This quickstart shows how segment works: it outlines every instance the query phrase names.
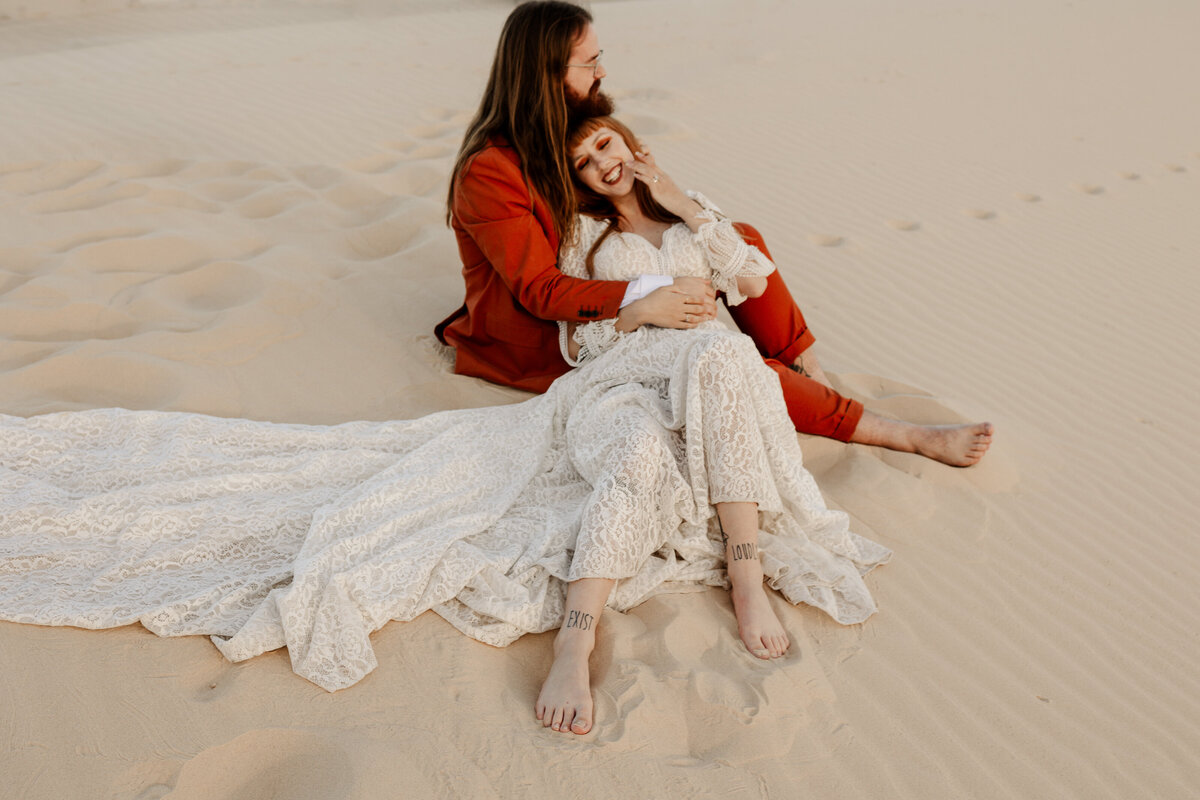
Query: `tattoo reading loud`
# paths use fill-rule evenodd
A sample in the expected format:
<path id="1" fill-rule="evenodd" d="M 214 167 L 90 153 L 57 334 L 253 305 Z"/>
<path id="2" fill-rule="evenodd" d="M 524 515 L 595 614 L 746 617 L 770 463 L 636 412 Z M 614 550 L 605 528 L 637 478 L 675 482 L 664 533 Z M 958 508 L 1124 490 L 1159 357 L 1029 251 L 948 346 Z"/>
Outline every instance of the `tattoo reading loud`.
<path id="1" fill-rule="evenodd" d="M 751 560 L 757 558 L 756 545 L 753 543 L 746 543 L 742 544 L 736 544 L 731 547 L 731 561 L 746 560 Z"/>

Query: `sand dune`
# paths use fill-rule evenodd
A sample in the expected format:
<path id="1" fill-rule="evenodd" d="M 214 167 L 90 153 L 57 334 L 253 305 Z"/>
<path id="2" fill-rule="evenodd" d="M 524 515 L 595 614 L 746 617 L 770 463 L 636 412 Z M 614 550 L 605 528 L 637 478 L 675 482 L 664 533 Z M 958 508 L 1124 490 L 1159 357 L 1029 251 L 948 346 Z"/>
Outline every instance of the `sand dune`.
<path id="1" fill-rule="evenodd" d="M 1200 145 L 1193 97 L 1199 9 L 1174 2 L 982 5 L 960 2 L 809 4 L 640 1 L 593 4 L 619 114 L 649 141 L 664 169 L 760 229 L 819 338 L 819 351 L 837 386 L 879 412 L 922 422 L 992 419 L 999 439 L 982 465 L 959 471 L 912 456 L 805 438 L 805 456 L 828 499 L 896 556 L 869 579 L 882 613 L 850 629 L 774 598 L 797 647 L 783 664 L 759 664 L 740 648 L 727 595 L 715 590 L 657 597 L 626 615 L 605 612 L 594 678 L 599 724 L 586 738 L 549 733 L 534 724 L 532 706 L 550 658 L 550 635 L 530 636 L 501 651 L 464 638 L 435 616 L 387 626 L 372 638 L 381 666 L 358 686 L 331 696 L 295 676 L 281 651 L 232 666 L 204 639 L 161 640 L 137 627 L 97 632 L 0 624 L 0 770 L 11 798 L 383 797 L 609 797 L 1186 798 L 1200 792 L 1197 514 L 1200 382 L 1185 360 L 1199 348 Z M 453 157 L 477 98 L 508 2 L 0 2 L 0 412 L 23 415 L 110 405 L 311 423 L 409 417 L 446 408 L 514 402 L 525 394 L 453 375 L 430 329 L 462 300 L 458 261 L 441 206 Z"/>

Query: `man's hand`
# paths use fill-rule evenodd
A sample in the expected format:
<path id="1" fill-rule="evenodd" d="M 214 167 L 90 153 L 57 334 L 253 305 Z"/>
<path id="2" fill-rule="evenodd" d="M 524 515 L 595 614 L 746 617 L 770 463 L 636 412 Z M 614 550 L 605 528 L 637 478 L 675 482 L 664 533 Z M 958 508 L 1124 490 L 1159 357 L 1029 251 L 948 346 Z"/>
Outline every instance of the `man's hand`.
<path id="1" fill-rule="evenodd" d="M 676 277 L 672 285 L 657 289 L 645 297 L 624 307 L 617 316 L 616 329 L 623 332 L 629 332 L 645 324 L 666 328 L 689 329 L 716 317 L 715 291 L 708 280 L 694 277 Z"/>

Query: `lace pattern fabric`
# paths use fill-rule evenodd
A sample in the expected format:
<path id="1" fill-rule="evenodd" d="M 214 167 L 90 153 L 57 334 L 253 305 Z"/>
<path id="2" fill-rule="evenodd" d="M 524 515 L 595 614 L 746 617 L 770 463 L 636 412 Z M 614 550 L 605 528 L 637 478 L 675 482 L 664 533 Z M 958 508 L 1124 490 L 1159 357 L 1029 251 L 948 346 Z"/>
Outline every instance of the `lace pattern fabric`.
<path id="1" fill-rule="evenodd" d="M 303 426 L 164 412 L 105 409 L 20 418 L 0 415 L 0 619 L 101 629 L 139 622 L 160 636 L 207 634 L 226 657 L 236 661 L 287 646 L 295 672 L 331 691 L 352 685 L 377 666 L 368 635 L 390 620 L 408 620 L 431 608 L 467 635 L 496 646 L 561 624 L 566 583 L 586 576 L 616 578 L 609 605 L 624 611 L 658 592 L 693 584 L 727 585 L 712 502 L 747 499 L 760 504 L 762 562 L 769 581 L 793 603 L 811 603 L 842 623 L 860 622 L 876 609 L 861 575 L 890 556 L 888 549 L 851 533 L 845 513 L 828 509 L 806 469 L 775 377 L 747 338 L 710 322 L 691 331 L 642 328 L 630 334 L 586 338 L 587 357 L 541 396 L 510 406 L 442 412 L 414 420 Z M 595 260 L 604 277 L 652 265 L 644 247 L 639 261 L 622 255 L 633 245 L 610 236 Z M 701 247 L 690 234 L 671 243 L 668 261 L 698 268 L 682 251 Z"/>

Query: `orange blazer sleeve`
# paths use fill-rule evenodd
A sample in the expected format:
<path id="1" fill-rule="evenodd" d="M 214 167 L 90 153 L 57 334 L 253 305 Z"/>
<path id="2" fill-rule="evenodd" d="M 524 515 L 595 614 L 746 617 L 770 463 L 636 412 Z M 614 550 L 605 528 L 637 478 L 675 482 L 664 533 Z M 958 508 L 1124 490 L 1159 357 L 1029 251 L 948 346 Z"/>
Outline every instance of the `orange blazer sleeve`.
<path id="1" fill-rule="evenodd" d="M 580 279 L 565 275 L 557 268 L 557 237 L 539 221 L 530 191 L 526 186 L 519 165 L 501 147 L 491 146 L 481 150 L 459 175 L 455 191 L 454 214 L 458 222 L 476 244 L 522 307 L 532 315 L 546 320 L 579 322 L 616 317 L 628 282 Z M 547 214 L 545 224 L 551 225 Z"/>

